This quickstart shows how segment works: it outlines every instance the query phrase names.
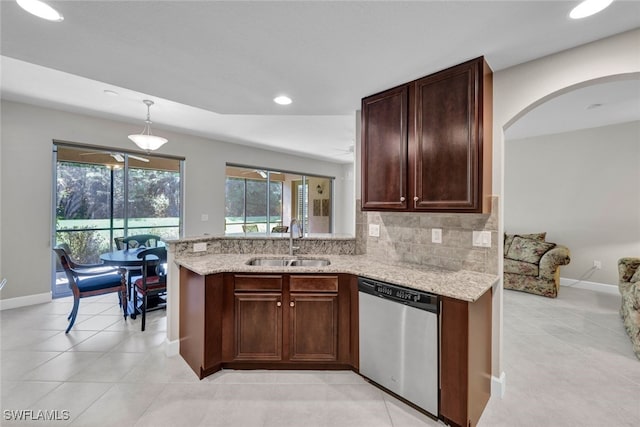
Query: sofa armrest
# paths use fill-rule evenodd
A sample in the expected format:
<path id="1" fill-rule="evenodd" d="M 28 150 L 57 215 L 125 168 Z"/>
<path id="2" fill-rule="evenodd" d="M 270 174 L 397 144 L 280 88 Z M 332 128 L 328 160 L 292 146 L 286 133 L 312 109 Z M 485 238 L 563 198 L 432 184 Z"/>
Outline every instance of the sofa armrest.
<path id="1" fill-rule="evenodd" d="M 549 280 L 553 280 L 560 265 L 566 265 L 570 263 L 570 252 L 567 247 L 560 245 L 556 245 L 556 247 L 546 252 L 541 258 L 539 266 L 539 277 Z"/>
<path id="2" fill-rule="evenodd" d="M 618 260 L 619 282 L 628 282 L 633 275 L 640 266 L 640 258 L 636 257 L 625 257 Z"/>

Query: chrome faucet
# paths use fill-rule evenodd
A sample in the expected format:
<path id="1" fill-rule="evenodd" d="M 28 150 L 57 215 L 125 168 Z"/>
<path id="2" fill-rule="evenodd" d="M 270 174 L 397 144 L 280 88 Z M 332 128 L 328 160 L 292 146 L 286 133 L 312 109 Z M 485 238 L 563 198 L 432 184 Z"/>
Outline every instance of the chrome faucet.
<path id="1" fill-rule="evenodd" d="M 289 229 L 289 255 L 292 256 L 294 255 L 294 250 L 300 249 L 299 248 L 299 246 L 293 246 L 294 230 L 295 229 L 296 238 L 300 237 L 300 231 L 298 223 L 296 219 L 295 218 L 291 220 L 291 221 Z"/>

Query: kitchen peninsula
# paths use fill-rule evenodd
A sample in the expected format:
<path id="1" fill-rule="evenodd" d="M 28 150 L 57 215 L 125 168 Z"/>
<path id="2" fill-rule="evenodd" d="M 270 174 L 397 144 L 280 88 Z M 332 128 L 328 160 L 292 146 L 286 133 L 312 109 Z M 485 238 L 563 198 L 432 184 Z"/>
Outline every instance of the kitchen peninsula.
<path id="1" fill-rule="evenodd" d="M 172 295 L 178 295 L 179 303 L 172 315 L 179 317 L 180 353 L 200 379 L 223 368 L 242 369 L 349 369 L 359 372 L 358 276 L 437 294 L 440 298 L 440 397 L 438 414 L 432 414 L 452 425 L 475 425 L 490 395 L 491 361 L 491 289 L 498 279 L 493 275 L 463 270 L 451 271 L 429 266 L 404 263 L 382 263 L 365 255 L 354 255 L 355 241 L 351 238 L 317 238 L 296 240 L 301 252 L 292 257 L 286 254 L 287 242 L 281 238 L 225 238 L 203 237 L 169 242 L 176 275 L 170 282 L 179 288 Z M 326 265 L 297 265 L 292 260 L 323 260 Z M 262 260 L 275 261 L 284 261 L 279 265 L 265 265 Z M 193 251 L 195 243 L 198 249 L 207 248 L 202 255 Z"/>

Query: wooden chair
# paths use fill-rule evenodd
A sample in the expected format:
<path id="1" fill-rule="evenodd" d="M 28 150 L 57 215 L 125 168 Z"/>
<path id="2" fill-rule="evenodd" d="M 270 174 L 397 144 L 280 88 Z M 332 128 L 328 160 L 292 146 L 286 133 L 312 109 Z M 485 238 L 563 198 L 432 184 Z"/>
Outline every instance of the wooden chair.
<path id="1" fill-rule="evenodd" d="M 280 225 L 282 226 L 274 226 L 271 231 L 273 232 L 271 233 L 287 233 L 288 231 L 288 226 L 284 226 Z"/>
<path id="2" fill-rule="evenodd" d="M 144 331 L 146 324 L 146 312 L 166 307 L 166 302 L 158 304 L 151 310 L 149 306 L 149 297 L 155 297 L 159 300 L 162 294 L 166 295 L 167 285 L 166 267 L 167 257 L 166 247 L 158 247 L 141 251 L 137 256 L 143 260 L 142 271 L 142 276 L 134 282 L 134 307 L 138 308 L 138 296 L 142 296 L 142 304 L 139 309 L 142 315 L 141 330 Z"/>
<path id="3" fill-rule="evenodd" d="M 143 247 L 146 248 L 152 248 L 157 247 L 162 240 L 160 236 L 149 234 L 139 234 L 121 238 L 122 248 L 118 247 L 119 250 L 126 250 Z M 129 277 L 135 276 L 134 281 L 141 276 L 142 272 L 141 267 L 128 267 Z M 128 288 L 129 295 L 132 295 L 132 288 L 130 280 Z M 135 318 L 136 312 L 132 313 L 132 318 Z"/>
<path id="4" fill-rule="evenodd" d="M 79 299 L 87 297 L 101 295 L 115 292 L 119 292 L 119 301 L 123 309 L 125 321 L 127 316 L 127 311 L 126 296 L 127 292 L 126 281 L 126 270 L 122 268 L 113 268 L 96 264 L 88 265 L 75 263 L 68 253 L 64 244 L 53 249 L 56 254 L 65 273 L 74 298 L 74 302 L 73 307 L 68 317 L 69 323 L 65 333 L 69 332 L 75 322 L 77 316 L 79 305 Z"/>
<path id="5" fill-rule="evenodd" d="M 151 234 L 142 234 L 140 235 L 134 235 L 123 238 L 122 242 L 124 246 L 123 249 L 127 249 L 126 250 L 143 246 L 147 248 L 158 247 L 160 243 L 163 239 L 159 236 Z"/>

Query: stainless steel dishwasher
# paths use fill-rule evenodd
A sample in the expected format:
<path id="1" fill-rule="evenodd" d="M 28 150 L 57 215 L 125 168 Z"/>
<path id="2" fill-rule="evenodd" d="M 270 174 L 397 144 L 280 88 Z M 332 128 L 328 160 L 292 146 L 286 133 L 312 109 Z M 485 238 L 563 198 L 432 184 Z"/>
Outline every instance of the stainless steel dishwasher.
<path id="1" fill-rule="evenodd" d="M 364 278 L 359 278 L 359 368 L 360 374 L 435 416 L 438 417 L 439 341 L 439 301 L 436 295 Z"/>

